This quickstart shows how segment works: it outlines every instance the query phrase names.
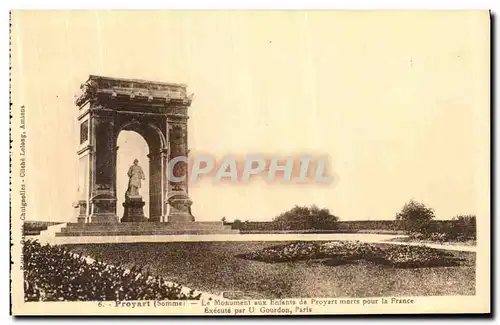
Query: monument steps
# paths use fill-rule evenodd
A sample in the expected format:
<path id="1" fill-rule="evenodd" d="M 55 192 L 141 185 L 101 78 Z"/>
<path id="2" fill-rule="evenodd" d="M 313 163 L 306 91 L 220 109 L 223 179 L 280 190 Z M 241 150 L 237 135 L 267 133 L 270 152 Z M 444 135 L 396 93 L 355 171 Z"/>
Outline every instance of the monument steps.
<path id="1" fill-rule="evenodd" d="M 223 225 L 221 222 L 217 223 L 213 222 L 206 222 L 172 223 L 150 222 L 125 222 L 121 223 L 109 224 L 101 223 L 68 223 L 61 231 L 70 230 L 106 230 L 110 231 L 114 230 L 133 229 L 141 229 L 145 230 L 152 229 L 230 229 L 230 226 Z"/>
<path id="2" fill-rule="evenodd" d="M 185 223 L 151 222 L 126 222 L 122 223 L 107 224 L 103 223 L 68 223 L 65 227 L 61 228 L 60 232 L 56 233 L 56 237 L 73 236 L 116 236 L 160 235 L 203 234 L 237 234 L 240 230 L 235 230 L 221 222 L 189 222 Z"/>
<path id="3" fill-rule="evenodd" d="M 56 237 L 86 236 L 144 236 L 167 235 L 197 235 L 220 234 L 237 234 L 240 232 L 237 230 L 227 229 L 215 230 L 193 229 L 162 229 L 160 230 L 133 230 L 107 231 L 68 231 L 56 233 Z"/>
<path id="4" fill-rule="evenodd" d="M 141 225 L 145 225 L 160 226 L 180 224 L 181 223 L 169 222 L 159 222 L 147 221 L 145 222 L 120 222 L 111 224 L 109 223 L 105 223 L 106 225 L 111 226 L 122 226 Z M 220 226 L 225 225 L 220 221 L 195 221 L 193 222 L 184 222 L 181 224 L 189 224 L 199 226 L 206 226 L 210 225 L 215 226 Z M 69 227 L 72 226 L 76 227 L 80 227 L 84 226 L 89 227 L 104 223 L 78 223 L 72 222 L 74 223 L 69 223 L 65 224 Z"/>

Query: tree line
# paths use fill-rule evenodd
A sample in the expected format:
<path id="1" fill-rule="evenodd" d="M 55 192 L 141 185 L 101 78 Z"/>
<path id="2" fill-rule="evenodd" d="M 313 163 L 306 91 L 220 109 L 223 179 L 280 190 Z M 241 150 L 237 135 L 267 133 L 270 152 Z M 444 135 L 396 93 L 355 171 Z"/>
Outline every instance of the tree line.
<path id="1" fill-rule="evenodd" d="M 402 208 L 393 219 L 395 224 L 395 229 L 403 231 L 412 238 L 420 239 L 445 240 L 476 240 L 476 215 L 458 215 L 454 217 L 449 221 L 435 221 L 435 214 L 434 210 L 424 204 L 411 199 Z M 255 222 L 243 221 L 236 219 L 232 223 L 227 221 L 227 218 L 223 217 L 222 220 L 225 224 L 231 225 L 233 229 L 248 230 L 277 230 L 282 231 L 315 230 L 329 230 L 341 232 L 339 225 L 340 217 L 332 213 L 326 208 L 320 208 L 316 205 L 306 206 L 296 206 L 274 217 L 272 221 L 268 222 Z"/>

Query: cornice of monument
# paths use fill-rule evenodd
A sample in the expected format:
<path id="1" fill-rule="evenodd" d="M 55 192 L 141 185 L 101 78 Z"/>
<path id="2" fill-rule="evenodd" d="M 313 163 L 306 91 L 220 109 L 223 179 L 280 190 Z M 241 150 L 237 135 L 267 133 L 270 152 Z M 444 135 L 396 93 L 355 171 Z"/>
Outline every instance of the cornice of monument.
<path id="1" fill-rule="evenodd" d="M 79 155 L 87 151 L 91 151 L 93 147 L 92 145 L 88 144 L 84 146 L 79 148 L 77 151 L 78 156 Z"/>
<path id="2" fill-rule="evenodd" d="M 167 114 L 167 122 L 178 123 L 186 123 L 189 118 L 189 116 L 180 114 Z"/>
<path id="3" fill-rule="evenodd" d="M 119 101 L 121 99 L 145 104 L 149 103 L 158 105 L 160 103 L 166 106 L 177 105 L 188 107 L 191 104 L 194 94 L 187 95 L 187 86 L 183 84 L 159 82 L 134 79 L 113 78 L 93 75 L 90 75 L 88 80 L 80 87 L 81 93 L 74 102 L 80 107 L 90 101 L 113 100 Z"/>

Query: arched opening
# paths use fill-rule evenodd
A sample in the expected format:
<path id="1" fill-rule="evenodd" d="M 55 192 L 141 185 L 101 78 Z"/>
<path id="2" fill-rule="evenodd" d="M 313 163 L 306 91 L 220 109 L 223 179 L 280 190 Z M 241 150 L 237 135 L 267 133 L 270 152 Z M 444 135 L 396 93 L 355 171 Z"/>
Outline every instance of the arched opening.
<path id="1" fill-rule="evenodd" d="M 122 130 L 119 134 L 117 140 L 116 182 L 117 206 L 117 214 L 119 218 L 122 218 L 124 212 L 124 208 L 122 204 L 125 200 L 125 193 L 128 187 L 129 178 L 127 173 L 135 158 L 139 160 L 139 166 L 141 166 L 144 172 L 146 179 L 141 182 L 140 194 L 145 204 L 144 214 L 147 219 L 150 215 L 149 202 L 150 204 L 150 191 L 149 187 L 150 181 L 149 179 L 150 175 L 149 167 L 150 167 L 148 155 L 149 153 L 149 147 L 147 142 L 139 133 L 134 131 Z"/>

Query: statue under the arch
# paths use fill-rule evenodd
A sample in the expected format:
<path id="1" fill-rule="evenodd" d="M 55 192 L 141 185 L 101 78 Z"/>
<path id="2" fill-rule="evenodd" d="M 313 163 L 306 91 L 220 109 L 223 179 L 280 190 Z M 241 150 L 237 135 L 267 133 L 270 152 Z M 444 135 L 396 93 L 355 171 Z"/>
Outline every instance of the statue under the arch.
<path id="1" fill-rule="evenodd" d="M 138 159 L 135 159 L 132 166 L 131 165 L 127 173 L 129 179 L 128 186 L 127 190 L 125 194 L 125 201 L 123 204 L 124 210 L 124 214 L 121 220 L 123 222 L 141 222 L 146 221 L 143 208 L 145 204 L 142 197 L 139 193 L 139 189 L 141 188 L 141 181 L 146 179 L 143 170 L 138 164 Z"/>
<path id="2" fill-rule="evenodd" d="M 128 186 L 127 190 L 125 194 L 125 199 L 133 197 L 140 197 L 139 190 L 141 187 L 141 181 L 146 179 L 143 171 L 142 168 L 137 164 L 139 163 L 138 159 L 133 160 L 133 164 L 129 169 L 127 174 L 129 178 Z"/>

